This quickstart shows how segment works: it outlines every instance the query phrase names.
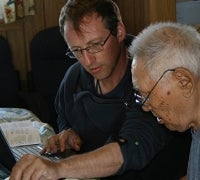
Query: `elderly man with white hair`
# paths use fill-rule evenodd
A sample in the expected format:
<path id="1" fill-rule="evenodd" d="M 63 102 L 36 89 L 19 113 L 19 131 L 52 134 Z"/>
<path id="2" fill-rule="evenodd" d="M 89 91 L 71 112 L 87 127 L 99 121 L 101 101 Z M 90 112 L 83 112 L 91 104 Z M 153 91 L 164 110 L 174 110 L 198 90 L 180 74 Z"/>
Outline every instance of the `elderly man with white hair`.
<path id="1" fill-rule="evenodd" d="M 187 180 L 200 180 L 200 35 L 193 27 L 177 23 L 165 22 L 161 23 L 158 23 L 151 25 L 142 31 L 132 43 L 131 47 L 129 48 L 129 52 L 134 55 L 132 65 L 132 80 L 134 88 L 139 92 L 135 93 L 137 103 L 141 105 L 144 111 L 150 111 L 157 117 L 158 123 L 163 124 L 172 131 L 177 131 L 182 132 L 191 129 L 192 135 L 192 141 L 188 166 L 187 176 Z"/>

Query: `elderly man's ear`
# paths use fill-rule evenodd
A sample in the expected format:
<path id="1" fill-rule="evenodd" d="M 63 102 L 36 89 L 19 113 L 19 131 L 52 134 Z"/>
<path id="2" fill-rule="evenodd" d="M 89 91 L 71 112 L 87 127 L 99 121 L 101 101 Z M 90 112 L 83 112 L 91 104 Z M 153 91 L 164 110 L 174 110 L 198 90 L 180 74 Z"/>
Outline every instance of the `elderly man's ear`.
<path id="1" fill-rule="evenodd" d="M 178 81 L 178 85 L 182 90 L 184 97 L 190 97 L 192 95 L 194 88 L 195 83 L 194 76 L 188 69 L 182 68 L 176 68 L 176 71 L 175 69 L 174 74 Z"/>

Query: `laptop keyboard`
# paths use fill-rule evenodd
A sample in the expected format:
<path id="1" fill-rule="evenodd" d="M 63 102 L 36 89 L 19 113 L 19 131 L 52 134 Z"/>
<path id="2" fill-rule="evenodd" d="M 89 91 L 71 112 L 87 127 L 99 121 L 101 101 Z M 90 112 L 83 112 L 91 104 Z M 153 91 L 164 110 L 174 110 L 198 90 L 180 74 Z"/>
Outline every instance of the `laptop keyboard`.
<path id="1" fill-rule="evenodd" d="M 39 152 L 41 149 L 42 148 L 38 145 L 32 145 L 30 146 L 24 146 L 16 147 L 12 148 L 12 151 L 16 159 L 17 160 L 18 160 L 25 154 L 29 154 L 40 155 Z"/>
<path id="2" fill-rule="evenodd" d="M 14 155 L 16 160 L 18 161 L 24 154 L 33 154 L 39 156 L 41 156 L 41 154 L 39 153 L 42 148 L 40 145 L 29 145 L 31 146 L 26 146 L 12 147 L 11 149 Z M 42 154 L 43 158 L 46 158 L 50 160 L 55 161 L 68 157 L 75 154 L 75 151 L 71 150 L 67 150 L 64 152 L 59 152 L 54 154 L 48 153 Z"/>

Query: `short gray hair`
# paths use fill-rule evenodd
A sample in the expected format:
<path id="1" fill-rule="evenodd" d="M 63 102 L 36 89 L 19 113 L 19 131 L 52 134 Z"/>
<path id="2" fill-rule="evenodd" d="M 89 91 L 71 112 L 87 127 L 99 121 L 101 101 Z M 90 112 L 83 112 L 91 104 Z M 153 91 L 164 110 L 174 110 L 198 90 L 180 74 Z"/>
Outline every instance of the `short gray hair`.
<path id="1" fill-rule="evenodd" d="M 196 30 L 196 29 L 188 25 L 170 22 L 159 22 L 161 23 L 156 23 L 149 26 L 140 33 L 133 41 L 129 49 L 129 52 L 133 58 L 133 64 L 137 63 L 138 59 L 143 58 L 145 67 L 150 72 L 152 77 L 157 78 L 159 77 L 161 73 L 168 69 L 176 68 L 177 67 L 181 67 L 186 68 L 192 72 L 197 76 L 200 76 L 200 34 Z"/>

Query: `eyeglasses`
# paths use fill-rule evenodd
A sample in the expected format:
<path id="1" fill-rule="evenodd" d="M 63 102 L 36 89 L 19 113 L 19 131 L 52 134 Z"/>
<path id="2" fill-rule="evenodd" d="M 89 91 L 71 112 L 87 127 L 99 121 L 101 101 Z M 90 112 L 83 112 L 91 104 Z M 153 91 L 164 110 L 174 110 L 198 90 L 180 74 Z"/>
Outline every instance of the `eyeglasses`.
<path id="1" fill-rule="evenodd" d="M 146 97 L 146 98 L 141 95 L 138 91 L 134 93 L 134 95 L 136 99 L 135 98 L 136 103 L 140 105 L 141 106 L 142 106 L 148 101 L 151 94 L 157 85 L 166 73 L 170 71 L 175 71 L 175 69 L 166 69 L 168 70 L 164 71 L 160 78 L 159 78 L 150 91 Z"/>
<path id="2" fill-rule="evenodd" d="M 106 43 L 111 35 L 112 33 L 112 31 L 111 31 L 103 42 L 99 42 L 93 43 L 87 47 L 86 48 L 82 48 L 82 50 L 80 47 L 76 49 L 72 50 L 68 49 L 68 52 L 65 54 L 71 58 L 80 58 L 83 54 L 83 52 L 84 50 L 88 52 L 89 53 L 94 54 L 99 52 L 103 50 L 105 48 L 103 48 Z"/>

